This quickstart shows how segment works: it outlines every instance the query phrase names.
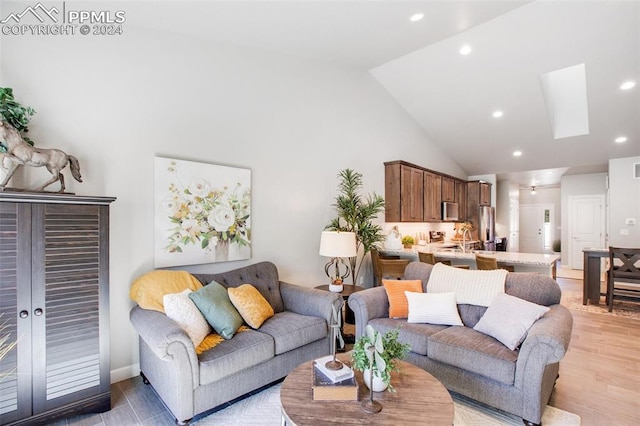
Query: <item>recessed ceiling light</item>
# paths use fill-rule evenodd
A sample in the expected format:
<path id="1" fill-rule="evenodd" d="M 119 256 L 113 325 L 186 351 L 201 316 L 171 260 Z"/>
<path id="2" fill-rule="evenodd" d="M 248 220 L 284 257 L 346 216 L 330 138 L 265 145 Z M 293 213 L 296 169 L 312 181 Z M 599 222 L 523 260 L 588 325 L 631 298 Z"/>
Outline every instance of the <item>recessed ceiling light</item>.
<path id="1" fill-rule="evenodd" d="M 518 157 L 520 157 L 522 155 L 522 151 L 516 150 L 518 151 L 514 151 L 513 154 L 513 156 Z"/>
<path id="2" fill-rule="evenodd" d="M 424 14 L 422 13 L 415 13 L 410 17 L 410 21 L 415 22 L 422 20 L 424 18 Z"/>
<path id="3" fill-rule="evenodd" d="M 503 112 L 499 110 L 495 110 L 497 111 L 493 112 L 492 116 L 495 118 L 499 118 L 503 116 Z"/>
<path id="4" fill-rule="evenodd" d="M 636 83 L 635 81 L 626 81 L 619 87 L 623 90 L 628 90 L 634 87 L 635 87 Z"/>
<path id="5" fill-rule="evenodd" d="M 460 48 L 459 53 L 462 55 L 468 55 L 471 51 L 471 47 L 468 45 L 464 45 Z"/>
<path id="6" fill-rule="evenodd" d="M 617 137 L 615 140 L 616 143 L 623 143 L 627 141 L 628 140 L 627 137 L 623 136 L 619 136 L 621 137 Z"/>

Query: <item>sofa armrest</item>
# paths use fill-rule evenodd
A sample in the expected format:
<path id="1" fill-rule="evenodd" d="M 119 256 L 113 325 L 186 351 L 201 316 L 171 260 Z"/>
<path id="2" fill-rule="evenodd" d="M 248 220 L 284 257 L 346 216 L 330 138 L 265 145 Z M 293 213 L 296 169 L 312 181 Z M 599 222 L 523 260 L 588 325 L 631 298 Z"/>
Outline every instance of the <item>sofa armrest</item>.
<path id="1" fill-rule="evenodd" d="M 551 310 L 532 325 L 525 340 L 521 346 L 519 355 L 516 364 L 515 386 L 520 388 L 532 386 L 532 379 L 540 380 L 546 365 L 559 362 L 564 356 L 568 348 L 571 337 L 573 322 L 571 314 L 567 308 L 559 304 L 550 306 Z"/>
<path id="2" fill-rule="evenodd" d="M 333 316 L 333 308 L 339 313 L 343 303 L 342 297 L 336 293 L 299 286 L 280 281 L 280 290 L 284 305 L 285 310 L 293 312 L 302 315 L 319 317 L 326 320 L 327 324 L 331 324 Z"/>
<path id="3" fill-rule="evenodd" d="M 354 313 L 356 326 L 356 339 L 364 335 L 366 326 L 371 319 L 378 318 L 388 317 L 389 313 L 389 304 L 387 294 L 384 287 L 374 287 L 350 295 L 348 301 L 349 306 Z"/>
<path id="4" fill-rule="evenodd" d="M 182 365 L 190 365 L 192 385 L 194 387 L 199 384 L 199 363 L 193 343 L 186 332 L 174 321 L 161 312 L 141 308 L 136 305 L 130 310 L 130 320 L 139 335 L 159 359 L 165 361 L 176 362 Z"/>

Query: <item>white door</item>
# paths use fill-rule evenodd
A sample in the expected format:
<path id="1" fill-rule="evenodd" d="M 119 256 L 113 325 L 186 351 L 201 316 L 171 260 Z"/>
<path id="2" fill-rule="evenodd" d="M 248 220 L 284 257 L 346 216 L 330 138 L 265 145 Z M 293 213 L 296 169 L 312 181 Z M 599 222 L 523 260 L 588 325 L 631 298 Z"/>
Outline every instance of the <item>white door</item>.
<path id="1" fill-rule="evenodd" d="M 554 208 L 553 204 L 530 205 L 524 204 L 520 206 L 520 227 L 519 244 L 520 252 L 531 253 L 547 253 L 551 251 L 553 222 L 553 212 Z"/>
<path id="2" fill-rule="evenodd" d="M 569 197 L 569 245 L 570 265 L 572 269 L 577 269 L 582 270 L 584 267 L 583 249 L 588 248 L 601 248 L 605 246 L 604 237 L 604 195 L 591 195 L 589 196 L 575 196 Z"/>
<path id="3" fill-rule="evenodd" d="M 509 211 L 510 219 L 510 231 L 509 238 L 507 241 L 507 251 L 514 252 L 519 252 L 519 199 L 510 199 L 510 207 Z"/>

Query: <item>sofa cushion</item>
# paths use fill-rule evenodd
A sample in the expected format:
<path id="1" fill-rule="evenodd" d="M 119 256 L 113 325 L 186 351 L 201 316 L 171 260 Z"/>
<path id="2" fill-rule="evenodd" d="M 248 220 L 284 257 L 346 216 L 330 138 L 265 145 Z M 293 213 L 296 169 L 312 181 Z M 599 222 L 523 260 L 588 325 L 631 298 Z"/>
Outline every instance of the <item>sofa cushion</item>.
<path id="1" fill-rule="evenodd" d="M 189 296 L 215 331 L 226 339 L 231 339 L 243 322 L 242 318 L 230 301 L 227 290 L 216 282 L 214 281 L 209 284 L 198 291 L 190 293 Z"/>
<path id="2" fill-rule="evenodd" d="M 404 291 L 417 292 L 422 293 L 422 282 L 419 280 L 390 280 L 384 279 L 382 280 L 389 302 L 389 318 L 408 318 L 408 301 Z"/>
<path id="3" fill-rule="evenodd" d="M 230 287 L 228 290 L 229 298 L 244 320 L 249 326 L 255 329 L 259 328 L 266 320 L 274 315 L 274 310 L 256 288 L 250 284 L 244 284 L 238 287 Z"/>
<path id="4" fill-rule="evenodd" d="M 273 308 L 276 313 L 284 311 L 284 304 L 280 292 L 280 283 L 277 268 L 272 262 L 261 262 L 255 264 L 222 273 L 214 274 L 193 274 L 198 280 L 205 284 L 214 280 L 227 288 L 232 287 L 237 287 L 246 283 L 251 283 L 265 298 Z"/>
<path id="5" fill-rule="evenodd" d="M 398 338 L 399 342 L 409 344 L 411 352 L 425 356 L 427 355 L 428 337 L 449 327 L 448 326 L 431 324 L 411 324 L 404 320 L 398 320 L 387 318 L 372 319 L 369 323 L 374 329 L 383 334 L 391 330 L 398 329 L 399 333 Z"/>
<path id="6" fill-rule="evenodd" d="M 450 327 L 430 336 L 426 354 L 430 359 L 479 374 L 502 383 L 510 385 L 514 384 L 515 368 L 518 352 L 510 350 L 505 346 L 493 338 L 468 327 Z"/>
<path id="7" fill-rule="evenodd" d="M 189 294 L 193 292 L 189 289 L 186 289 L 180 293 L 168 294 L 164 295 L 163 299 L 164 309 L 167 316 L 175 321 L 187 332 L 195 347 L 199 345 L 211 331 L 211 327 L 193 301 L 189 298 Z"/>
<path id="8" fill-rule="evenodd" d="M 533 324 L 537 320 L 550 310 L 548 307 L 535 304 L 519 298 L 505 294 L 498 294 L 496 296 L 484 315 L 476 325 L 474 329 L 490 336 L 501 342 L 511 350 L 515 350 L 524 340 L 529 329 Z"/>
<path id="9" fill-rule="evenodd" d="M 302 315 L 287 311 L 276 314 L 270 318 L 260 327 L 259 331 L 269 335 L 274 339 L 275 345 L 275 354 L 278 355 L 305 345 L 310 343 L 327 337 L 328 329 L 326 321 L 322 318 Z"/>
<path id="10" fill-rule="evenodd" d="M 455 293 L 419 293 L 405 292 L 409 305 L 409 310 L 408 323 L 423 323 L 462 326 L 463 324 L 458 313 Z"/>
<path id="11" fill-rule="evenodd" d="M 238 372 L 273 358 L 274 354 L 274 341 L 271 336 L 252 330 L 248 329 L 244 331 L 236 334 L 233 339 L 225 340 L 199 355 L 198 358 L 200 362 L 200 385 L 205 385 L 211 383 Z"/>
<path id="12" fill-rule="evenodd" d="M 129 294 L 130 298 L 138 304 L 142 308 L 164 312 L 163 301 L 164 294 L 172 294 L 179 293 L 186 289 L 195 291 L 203 287 L 202 283 L 189 273 L 185 271 L 163 270 L 157 270 L 146 273 L 139 277 L 132 283 Z"/>

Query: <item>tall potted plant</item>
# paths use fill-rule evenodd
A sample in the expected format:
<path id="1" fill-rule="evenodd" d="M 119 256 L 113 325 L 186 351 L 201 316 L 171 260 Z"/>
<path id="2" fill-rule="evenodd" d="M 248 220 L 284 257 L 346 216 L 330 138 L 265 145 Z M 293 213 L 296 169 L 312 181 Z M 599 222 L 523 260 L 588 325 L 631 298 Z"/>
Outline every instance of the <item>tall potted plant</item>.
<path id="1" fill-rule="evenodd" d="M 376 244 L 384 241 L 385 237 L 382 232 L 382 227 L 371 222 L 385 209 L 385 201 L 383 197 L 374 193 L 368 194 L 365 198 L 359 193 L 363 187 L 361 174 L 350 169 L 340 170 L 338 175 L 340 182 L 338 186 L 340 193 L 336 198 L 335 206 L 338 215 L 324 228 L 328 230 L 352 232 L 356 233 L 356 251 L 358 254 L 362 246 L 364 257 Z M 358 256 L 349 258 L 353 285 L 355 285 L 361 264 L 356 268 Z"/>

